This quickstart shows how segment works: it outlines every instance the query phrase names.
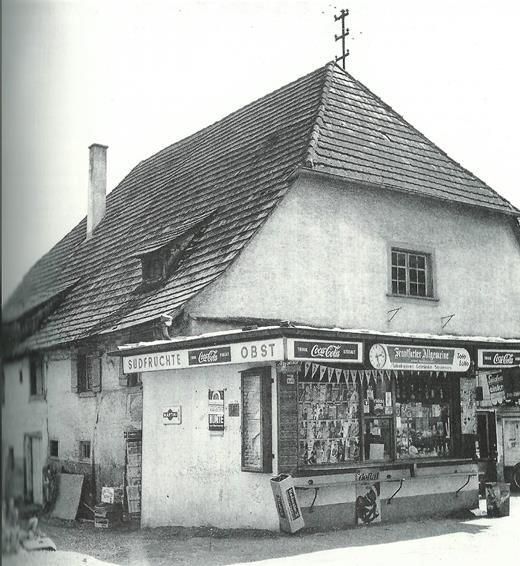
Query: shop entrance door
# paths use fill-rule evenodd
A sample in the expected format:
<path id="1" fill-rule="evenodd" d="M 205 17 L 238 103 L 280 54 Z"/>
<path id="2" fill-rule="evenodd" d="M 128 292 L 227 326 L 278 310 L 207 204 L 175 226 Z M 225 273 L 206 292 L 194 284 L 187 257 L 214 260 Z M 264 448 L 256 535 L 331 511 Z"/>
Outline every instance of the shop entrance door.
<path id="1" fill-rule="evenodd" d="M 481 481 L 486 482 L 492 482 L 497 481 L 497 472 L 496 468 L 497 456 L 496 416 L 494 411 L 479 411 L 477 414 L 477 432 L 479 451 L 479 469 L 481 477 Z"/>
<path id="2" fill-rule="evenodd" d="M 511 481 L 516 488 L 520 488 L 520 418 L 503 418 L 503 439 L 504 461 L 504 466 L 507 468 L 511 468 Z"/>

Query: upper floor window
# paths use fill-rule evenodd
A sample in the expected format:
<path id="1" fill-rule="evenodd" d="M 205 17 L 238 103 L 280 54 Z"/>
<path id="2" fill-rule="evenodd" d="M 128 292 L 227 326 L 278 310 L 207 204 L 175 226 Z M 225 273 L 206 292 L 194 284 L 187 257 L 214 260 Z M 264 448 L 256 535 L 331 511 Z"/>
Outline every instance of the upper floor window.
<path id="1" fill-rule="evenodd" d="M 76 379 L 76 383 L 72 384 L 73 391 L 81 393 L 90 392 L 97 392 L 101 391 L 102 358 L 100 354 L 96 352 L 93 353 L 79 353 L 77 358 L 76 367 L 76 371 L 73 375 L 73 380 Z"/>
<path id="2" fill-rule="evenodd" d="M 29 362 L 30 370 L 30 397 L 42 397 L 44 394 L 44 382 L 43 359 L 41 355 L 35 354 L 30 356 Z"/>
<path id="3" fill-rule="evenodd" d="M 396 248 L 392 248 L 391 253 L 391 292 L 395 295 L 430 298 L 434 296 L 433 289 L 433 280 L 431 254 L 417 251 L 413 251 Z"/>

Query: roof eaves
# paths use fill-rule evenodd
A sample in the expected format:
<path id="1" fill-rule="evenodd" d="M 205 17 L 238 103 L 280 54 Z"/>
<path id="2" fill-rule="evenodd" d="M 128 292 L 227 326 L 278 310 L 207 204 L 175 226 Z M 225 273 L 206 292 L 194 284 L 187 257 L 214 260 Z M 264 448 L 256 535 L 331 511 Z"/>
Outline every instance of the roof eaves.
<path id="1" fill-rule="evenodd" d="M 321 176 L 336 181 L 349 182 L 355 185 L 367 187 L 379 188 L 407 194 L 422 198 L 431 199 L 469 207 L 479 209 L 484 209 L 510 217 L 514 218 L 518 218 L 518 211 L 484 203 L 477 204 L 438 195 L 434 196 L 419 193 L 415 190 L 386 183 L 380 182 L 356 179 L 349 176 L 309 167 L 309 166 L 299 167 L 294 173 L 295 176 L 304 174 Z"/>

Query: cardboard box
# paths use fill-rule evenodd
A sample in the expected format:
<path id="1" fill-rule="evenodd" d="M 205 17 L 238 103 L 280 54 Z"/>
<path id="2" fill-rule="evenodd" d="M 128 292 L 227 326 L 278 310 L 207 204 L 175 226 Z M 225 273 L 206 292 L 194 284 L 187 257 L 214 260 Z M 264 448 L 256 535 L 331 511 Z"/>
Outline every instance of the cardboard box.
<path id="1" fill-rule="evenodd" d="M 305 526 L 297 496 L 293 478 L 289 475 L 285 474 L 281 474 L 270 481 L 279 518 L 280 525 L 280 529 L 286 532 L 293 533 L 299 530 Z"/>
<path id="2" fill-rule="evenodd" d="M 114 504 L 115 503 L 122 503 L 123 499 L 123 489 L 118 487 L 102 487 L 101 498 L 101 502 L 106 503 Z"/>

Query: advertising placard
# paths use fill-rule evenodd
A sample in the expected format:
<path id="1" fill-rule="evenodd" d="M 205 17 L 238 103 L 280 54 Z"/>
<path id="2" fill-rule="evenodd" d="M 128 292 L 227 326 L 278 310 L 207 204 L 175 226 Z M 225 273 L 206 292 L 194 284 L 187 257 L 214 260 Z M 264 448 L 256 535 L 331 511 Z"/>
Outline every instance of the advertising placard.
<path id="1" fill-rule="evenodd" d="M 177 425 L 181 424 L 182 420 L 181 413 L 181 406 L 170 406 L 162 408 L 162 419 L 164 425 Z"/>
<path id="2" fill-rule="evenodd" d="M 476 425 L 476 410 L 475 389 L 476 383 L 473 378 L 460 378 L 460 394 L 461 416 L 461 430 L 462 434 L 476 434 L 477 430 Z"/>
<path id="3" fill-rule="evenodd" d="M 504 391 L 504 385 L 503 376 L 502 372 L 498 371 L 499 372 L 491 372 L 486 375 L 488 391 L 489 391 L 489 399 L 492 404 L 500 403 L 504 400 L 505 396 Z"/>
<path id="4" fill-rule="evenodd" d="M 284 338 L 278 338 L 267 340 L 235 343 L 225 346 L 216 346 L 205 348 L 139 354 L 123 357 L 123 373 L 146 372 L 177 369 L 200 366 L 263 361 L 278 361 L 284 359 Z"/>
<path id="5" fill-rule="evenodd" d="M 356 473 L 356 517 L 358 525 L 363 525 L 381 522 L 380 489 L 379 474 L 379 470 L 369 469 L 365 470 L 358 470 Z"/>
<path id="6" fill-rule="evenodd" d="M 194 350 L 189 350 L 188 355 L 189 366 L 200 365 L 227 363 L 231 363 L 231 348 L 227 345 L 222 347 L 216 347 Z"/>
<path id="7" fill-rule="evenodd" d="M 498 350 L 478 349 L 478 366 L 482 368 L 508 368 L 520 365 L 520 350 Z"/>
<path id="8" fill-rule="evenodd" d="M 224 431 L 224 390 L 208 390 L 208 425 L 210 431 Z"/>
<path id="9" fill-rule="evenodd" d="M 351 363 L 361 363 L 363 358 L 363 344 L 360 342 L 323 341 L 313 340 L 304 340 L 288 339 L 288 360 L 313 361 L 320 360 L 332 362 Z"/>
<path id="10" fill-rule="evenodd" d="M 423 370 L 451 372 L 463 372 L 468 370 L 470 366 L 470 354 L 465 348 L 455 348 L 432 346 L 400 345 L 375 344 L 370 348 L 369 359 L 374 368 L 382 370 L 414 370 L 419 371 Z"/>

